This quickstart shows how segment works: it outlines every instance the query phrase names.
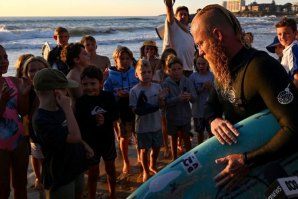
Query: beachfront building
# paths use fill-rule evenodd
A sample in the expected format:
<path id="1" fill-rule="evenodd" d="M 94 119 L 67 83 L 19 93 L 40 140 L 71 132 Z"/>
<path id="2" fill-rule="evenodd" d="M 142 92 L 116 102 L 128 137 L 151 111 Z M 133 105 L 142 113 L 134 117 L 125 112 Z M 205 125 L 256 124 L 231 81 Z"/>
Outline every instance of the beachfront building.
<path id="1" fill-rule="evenodd" d="M 242 11 L 242 6 L 245 6 L 245 0 L 226 0 L 228 1 L 224 1 L 222 5 L 227 9 L 232 12 L 238 12 Z"/>
<path id="2" fill-rule="evenodd" d="M 275 0 L 271 0 L 273 1 L 270 3 L 266 3 L 258 4 L 257 2 L 253 2 L 248 5 L 246 5 L 242 4 L 240 10 L 234 9 L 236 7 L 230 7 L 230 9 L 228 8 L 231 4 L 227 1 L 225 2 L 226 8 L 233 12 L 238 16 L 281 16 L 298 15 L 298 2 L 287 3 L 282 5 L 276 5 Z"/>

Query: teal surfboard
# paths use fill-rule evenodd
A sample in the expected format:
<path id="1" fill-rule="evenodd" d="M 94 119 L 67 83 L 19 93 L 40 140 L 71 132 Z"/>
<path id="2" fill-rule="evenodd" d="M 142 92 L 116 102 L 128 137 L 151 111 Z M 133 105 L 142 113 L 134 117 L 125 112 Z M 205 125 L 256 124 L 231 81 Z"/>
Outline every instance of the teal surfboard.
<path id="1" fill-rule="evenodd" d="M 132 199 L 155 199 L 162 198 L 171 199 L 175 198 L 180 199 L 184 198 L 188 199 L 225 198 L 264 198 L 266 191 L 271 183 L 272 178 L 280 173 L 291 175 L 297 175 L 298 171 L 298 155 L 297 153 L 289 157 L 254 168 L 253 168 L 249 174 L 235 190 L 231 192 L 226 192 L 217 188 L 213 179 L 226 165 L 215 165 L 215 159 L 231 154 L 237 153 L 241 153 L 252 150 L 268 142 L 280 127 L 274 116 L 270 112 L 269 110 L 265 110 L 239 122 L 235 126 L 240 133 L 237 144 L 231 146 L 227 145 L 221 145 L 214 137 L 197 146 L 168 165 L 144 183 L 127 198 Z"/>

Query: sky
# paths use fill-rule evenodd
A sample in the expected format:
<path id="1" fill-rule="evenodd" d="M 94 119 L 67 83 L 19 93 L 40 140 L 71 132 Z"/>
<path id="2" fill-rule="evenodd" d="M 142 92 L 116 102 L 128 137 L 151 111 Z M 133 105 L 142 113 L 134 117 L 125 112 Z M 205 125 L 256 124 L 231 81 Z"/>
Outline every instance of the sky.
<path id="1" fill-rule="evenodd" d="M 163 0 L 0 0 L 0 9 L 1 7 L 0 17 L 7 16 L 154 16 L 166 13 L 165 12 L 165 8 Z M 191 13 L 195 13 L 198 8 L 201 8 L 209 4 L 222 4 L 222 0 L 176 0 L 174 7 L 184 5 L 188 7 Z M 281 4 L 297 2 L 298 0 L 275 0 L 275 4 Z M 258 3 L 271 3 L 273 0 L 255 0 Z M 246 4 L 250 4 L 253 0 L 246 0 Z"/>

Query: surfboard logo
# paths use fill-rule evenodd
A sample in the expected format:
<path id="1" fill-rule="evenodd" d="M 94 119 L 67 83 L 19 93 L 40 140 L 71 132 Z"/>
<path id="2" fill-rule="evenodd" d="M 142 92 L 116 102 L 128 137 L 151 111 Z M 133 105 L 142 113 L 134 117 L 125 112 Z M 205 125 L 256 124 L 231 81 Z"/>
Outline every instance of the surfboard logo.
<path id="1" fill-rule="evenodd" d="M 277 99 L 279 103 L 284 105 L 288 104 L 292 102 L 294 98 L 294 96 L 290 90 L 289 88 L 290 84 L 290 82 L 287 87 L 282 91 L 278 94 Z"/>

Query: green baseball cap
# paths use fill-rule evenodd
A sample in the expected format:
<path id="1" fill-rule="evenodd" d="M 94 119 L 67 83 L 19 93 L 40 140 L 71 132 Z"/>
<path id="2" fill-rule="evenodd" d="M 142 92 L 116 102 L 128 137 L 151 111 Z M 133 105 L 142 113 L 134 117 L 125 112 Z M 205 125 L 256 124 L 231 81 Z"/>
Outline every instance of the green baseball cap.
<path id="1" fill-rule="evenodd" d="M 79 83 L 75 81 L 67 79 L 65 75 L 61 71 L 54 69 L 48 68 L 44 68 L 36 73 L 33 79 L 33 84 L 35 89 L 40 91 L 44 91 L 49 90 L 63 88 L 75 88 L 79 86 Z"/>

